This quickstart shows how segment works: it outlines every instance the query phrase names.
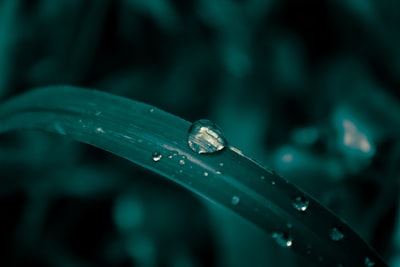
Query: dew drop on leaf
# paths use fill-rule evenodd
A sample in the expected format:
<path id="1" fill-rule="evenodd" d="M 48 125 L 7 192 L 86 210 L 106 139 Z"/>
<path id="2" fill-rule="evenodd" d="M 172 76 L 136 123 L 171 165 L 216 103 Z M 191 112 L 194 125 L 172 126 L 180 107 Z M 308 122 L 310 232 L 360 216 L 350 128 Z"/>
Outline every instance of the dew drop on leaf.
<path id="1" fill-rule="evenodd" d="M 373 262 L 369 257 L 366 257 L 364 261 L 365 266 L 368 267 L 373 267 L 375 264 L 374 260 Z"/>
<path id="2" fill-rule="evenodd" d="M 339 241 L 343 239 L 344 238 L 344 234 L 336 227 L 333 227 L 330 232 L 329 237 L 330 235 L 331 240 L 335 241 Z"/>
<path id="3" fill-rule="evenodd" d="M 293 244 L 293 240 L 287 233 L 281 232 L 274 232 L 273 234 L 272 232 L 272 237 L 277 243 L 279 245 L 283 247 L 291 247 Z"/>
<path id="4" fill-rule="evenodd" d="M 180 165 L 185 165 L 186 164 L 185 160 L 181 159 L 179 162 Z"/>
<path id="5" fill-rule="evenodd" d="M 191 150 L 199 154 L 212 153 L 222 150 L 227 144 L 227 142 L 223 135 L 222 131 L 217 125 L 210 121 L 205 119 L 200 120 L 196 121 L 190 126 L 188 134 L 188 144 Z"/>
<path id="6" fill-rule="evenodd" d="M 292 204 L 295 209 L 299 211 L 304 212 L 308 209 L 309 203 L 309 201 L 303 196 L 298 196 L 294 198 Z"/>
<path id="7" fill-rule="evenodd" d="M 162 156 L 162 154 L 158 152 L 154 152 L 152 155 L 152 158 L 154 162 L 157 162 L 161 160 Z"/>
<path id="8" fill-rule="evenodd" d="M 240 198 L 237 196 L 233 196 L 231 200 L 231 203 L 234 205 L 238 205 L 240 201 Z"/>

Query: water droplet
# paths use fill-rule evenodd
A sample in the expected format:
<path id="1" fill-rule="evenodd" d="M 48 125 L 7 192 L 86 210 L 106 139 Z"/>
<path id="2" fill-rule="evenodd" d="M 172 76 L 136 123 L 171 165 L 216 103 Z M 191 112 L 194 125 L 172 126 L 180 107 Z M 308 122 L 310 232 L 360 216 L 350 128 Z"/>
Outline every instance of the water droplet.
<path id="1" fill-rule="evenodd" d="M 94 130 L 98 133 L 104 133 L 106 132 L 102 129 L 104 128 L 98 127 Z"/>
<path id="2" fill-rule="evenodd" d="M 275 232 L 272 234 L 272 238 L 277 242 L 277 244 L 283 247 L 291 247 L 293 244 L 293 240 L 287 233 L 281 232 Z"/>
<path id="3" fill-rule="evenodd" d="M 195 152 L 199 154 L 209 153 L 213 153 L 222 150 L 227 144 L 227 142 L 223 135 L 222 131 L 217 125 L 212 122 L 208 120 L 203 119 L 194 122 L 189 128 L 188 143 L 189 147 Z"/>
<path id="4" fill-rule="evenodd" d="M 375 264 L 374 260 L 373 262 L 369 257 L 366 257 L 364 262 L 365 266 L 369 267 L 373 267 Z"/>
<path id="5" fill-rule="evenodd" d="M 208 172 L 204 172 L 203 175 L 207 177 L 209 175 Z"/>
<path id="6" fill-rule="evenodd" d="M 185 160 L 181 159 L 179 162 L 180 165 L 185 165 L 186 164 Z"/>
<path id="7" fill-rule="evenodd" d="M 274 181 L 275 180 L 271 181 L 271 185 L 275 185 L 277 183 Z"/>
<path id="8" fill-rule="evenodd" d="M 339 241 L 343 239 L 344 238 L 344 234 L 336 227 L 333 227 L 330 232 L 329 237 L 330 235 L 331 240 L 335 241 Z"/>
<path id="9" fill-rule="evenodd" d="M 222 173 L 222 172 L 218 170 L 217 169 L 216 174 L 221 175 Z"/>
<path id="10" fill-rule="evenodd" d="M 154 112 L 154 108 L 150 108 L 149 112 L 152 113 Z"/>
<path id="11" fill-rule="evenodd" d="M 240 198 L 237 196 L 233 196 L 231 200 L 231 203 L 234 205 L 238 205 L 240 201 Z"/>
<path id="12" fill-rule="evenodd" d="M 218 164 L 220 165 L 218 166 L 223 167 L 224 165 L 224 163 L 222 162 Z"/>
<path id="13" fill-rule="evenodd" d="M 161 160 L 162 156 L 162 154 L 158 152 L 154 152 L 152 155 L 152 158 L 154 162 L 157 162 Z"/>
<path id="14" fill-rule="evenodd" d="M 291 223 L 287 223 L 287 227 L 290 228 L 294 227 L 293 226 L 293 224 Z"/>
<path id="15" fill-rule="evenodd" d="M 309 203 L 309 201 L 303 196 L 298 196 L 294 198 L 292 203 L 294 208 L 299 211 L 304 212 L 308 209 Z"/>
<path id="16" fill-rule="evenodd" d="M 173 152 L 167 157 L 170 159 L 171 159 L 178 155 L 179 154 L 175 151 L 171 151 Z"/>
<path id="17" fill-rule="evenodd" d="M 261 180 L 265 180 L 265 176 L 261 176 L 261 178 L 260 176 Z"/>

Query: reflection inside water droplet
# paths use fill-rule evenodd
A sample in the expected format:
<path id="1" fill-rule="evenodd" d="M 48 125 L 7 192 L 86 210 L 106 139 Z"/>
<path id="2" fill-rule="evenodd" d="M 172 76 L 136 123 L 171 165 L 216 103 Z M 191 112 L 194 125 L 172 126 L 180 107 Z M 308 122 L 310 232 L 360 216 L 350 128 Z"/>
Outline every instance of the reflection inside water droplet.
<path id="1" fill-rule="evenodd" d="M 191 150 L 199 154 L 209 153 L 213 153 L 222 150 L 227 144 L 227 142 L 223 135 L 222 131 L 217 125 L 212 122 L 208 120 L 203 119 L 194 122 L 189 128 L 188 137 L 188 144 Z"/>
<path id="2" fill-rule="evenodd" d="M 152 155 L 152 158 L 154 162 L 157 162 L 161 160 L 162 156 L 162 154 L 158 152 L 154 152 Z"/>
<path id="3" fill-rule="evenodd" d="M 304 212 L 308 209 L 309 203 L 309 201 L 303 196 L 298 196 L 294 198 L 292 204 L 295 209 L 299 211 Z"/>
<path id="4" fill-rule="evenodd" d="M 293 240 L 287 233 L 281 232 L 275 232 L 272 234 L 272 238 L 277 242 L 277 244 L 283 247 L 291 247 L 293 244 Z"/>

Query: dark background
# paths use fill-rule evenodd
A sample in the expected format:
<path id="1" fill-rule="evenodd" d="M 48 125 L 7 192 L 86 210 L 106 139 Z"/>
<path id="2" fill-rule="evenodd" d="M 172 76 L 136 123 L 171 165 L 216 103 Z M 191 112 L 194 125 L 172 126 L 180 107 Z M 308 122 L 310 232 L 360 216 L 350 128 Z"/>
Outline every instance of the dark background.
<path id="1" fill-rule="evenodd" d="M 278 172 L 317 198 L 344 219 L 394 267 L 400 266 L 398 216 L 400 98 L 400 4 L 394 0 L 308 0 L 198 0 L 194 1 L 160 0 L 0 0 L 0 97 L 2 101 L 35 87 L 63 84 L 94 88 L 145 102 L 192 121 L 202 118 L 211 119 L 221 126 L 231 144 Z M 310 266 L 272 242 L 266 234 L 229 212 L 214 206 L 159 177 L 105 152 L 58 136 L 43 133 L 23 132 L 2 135 L 0 139 L 0 214 L 1 266 L 169 266 L 174 267 L 227 266 Z"/>

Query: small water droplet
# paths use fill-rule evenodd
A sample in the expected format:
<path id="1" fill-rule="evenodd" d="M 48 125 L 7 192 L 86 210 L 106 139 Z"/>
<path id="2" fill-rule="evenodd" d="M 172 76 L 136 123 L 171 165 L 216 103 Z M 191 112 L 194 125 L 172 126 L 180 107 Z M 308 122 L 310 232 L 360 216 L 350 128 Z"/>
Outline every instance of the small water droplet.
<path id="1" fill-rule="evenodd" d="M 183 170 L 181 169 L 180 168 L 179 173 L 183 173 Z"/>
<path id="2" fill-rule="evenodd" d="M 343 232 L 336 227 L 333 227 L 330 232 L 329 237 L 330 235 L 331 240 L 335 241 L 339 241 L 343 239 L 344 237 L 344 236 Z"/>
<path id="3" fill-rule="evenodd" d="M 98 127 L 94 130 L 98 133 L 104 133 L 106 132 L 102 129 L 104 128 Z"/>
<path id="4" fill-rule="evenodd" d="M 179 162 L 180 165 L 185 165 L 186 164 L 185 160 L 181 159 Z"/>
<path id="5" fill-rule="evenodd" d="M 271 185 L 275 185 L 277 183 L 274 181 L 275 180 L 271 181 Z"/>
<path id="6" fill-rule="evenodd" d="M 294 198 L 292 203 L 294 208 L 299 211 L 304 212 L 308 209 L 309 203 L 309 201 L 303 196 L 298 196 Z"/>
<path id="7" fill-rule="evenodd" d="M 217 125 L 210 121 L 205 119 L 200 120 L 196 121 L 190 126 L 188 134 L 188 144 L 191 149 L 195 152 L 199 154 L 209 153 L 213 153 L 222 150 L 227 144 L 227 142 L 223 135 L 222 131 Z"/>
<path id="8" fill-rule="evenodd" d="M 158 152 L 154 152 L 152 155 L 152 158 L 154 162 L 157 162 L 161 160 L 162 156 L 162 154 Z"/>
<path id="9" fill-rule="evenodd" d="M 293 226 L 293 224 L 291 223 L 287 223 L 287 227 L 290 228 L 294 227 Z"/>
<path id="10" fill-rule="evenodd" d="M 218 166 L 223 167 L 224 165 L 224 163 L 222 162 L 218 164 L 220 165 Z"/>
<path id="11" fill-rule="evenodd" d="M 261 176 L 261 178 L 260 176 L 261 180 L 265 180 L 265 176 Z"/>
<path id="12" fill-rule="evenodd" d="M 375 264 L 374 260 L 373 262 L 369 257 L 366 257 L 364 263 L 366 267 L 373 267 Z"/>
<path id="13" fill-rule="evenodd" d="M 293 240 L 287 233 L 281 232 L 275 232 L 272 234 L 272 238 L 277 242 L 277 244 L 283 247 L 291 247 L 293 244 Z"/>
<path id="14" fill-rule="evenodd" d="M 208 172 L 204 172 L 203 175 L 207 177 L 209 175 Z"/>
<path id="15" fill-rule="evenodd" d="M 171 159 L 178 155 L 179 154 L 175 151 L 171 151 L 173 152 L 167 157 L 170 159 Z"/>
<path id="16" fill-rule="evenodd" d="M 152 113 L 154 112 L 154 108 L 150 108 L 149 112 Z"/>
<path id="17" fill-rule="evenodd" d="M 218 170 L 217 169 L 216 174 L 221 175 L 222 173 L 222 172 Z"/>
<path id="18" fill-rule="evenodd" d="M 237 196 L 233 196 L 231 200 L 231 203 L 234 205 L 238 205 L 240 201 L 240 198 Z"/>

